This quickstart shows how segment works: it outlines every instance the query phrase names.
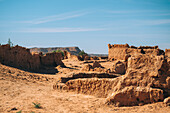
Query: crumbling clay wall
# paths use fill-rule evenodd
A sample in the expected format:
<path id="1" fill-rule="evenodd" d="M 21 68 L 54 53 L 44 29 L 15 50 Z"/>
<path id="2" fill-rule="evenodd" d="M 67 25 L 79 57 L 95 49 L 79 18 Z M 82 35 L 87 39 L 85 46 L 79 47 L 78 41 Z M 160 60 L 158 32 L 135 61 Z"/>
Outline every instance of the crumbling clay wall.
<path id="1" fill-rule="evenodd" d="M 42 53 L 36 54 L 31 54 L 29 49 L 19 46 L 11 47 L 7 44 L 8 45 L 4 45 L 0 46 L 0 63 L 11 66 L 21 69 L 31 71 L 38 72 L 46 66 L 51 66 L 62 65 L 62 66 L 64 65 L 60 57 L 62 56 L 61 53 L 53 53 L 45 55 L 40 54 Z"/>
<path id="2" fill-rule="evenodd" d="M 40 60 L 42 65 L 47 66 L 54 66 L 54 67 L 58 65 L 64 66 L 63 62 L 61 61 L 62 55 L 62 54 L 58 52 L 56 53 L 48 53 L 40 57 L 41 59 Z"/>
<path id="3" fill-rule="evenodd" d="M 113 87 L 118 83 L 118 79 L 114 77 L 118 77 L 115 75 L 104 73 L 78 73 L 76 74 L 70 75 L 67 77 L 61 77 L 61 83 L 58 83 L 53 86 L 54 89 L 66 90 L 71 91 L 76 91 L 78 93 L 82 93 L 90 95 L 94 95 L 98 97 L 102 97 L 106 98 L 112 91 Z M 110 78 L 115 78 L 113 79 L 108 79 Z M 64 83 L 66 84 L 63 84 Z"/>
<path id="4" fill-rule="evenodd" d="M 124 60 L 126 56 L 126 52 L 129 47 L 129 45 L 128 44 L 124 45 L 116 45 L 118 44 L 112 45 L 108 44 L 108 45 L 109 50 L 108 59 L 113 60 L 117 59 L 122 60 Z"/>
<path id="5" fill-rule="evenodd" d="M 170 59 L 170 49 L 165 49 L 165 56 L 169 57 Z"/>
<path id="6" fill-rule="evenodd" d="M 165 57 L 166 57 L 169 64 L 170 66 L 170 49 L 165 49 Z"/>
<path id="7" fill-rule="evenodd" d="M 105 98 L 107 97 L 110 92 L 111 94 L 111 90 L 114 85 L 116 85 L 116 81 L 114 79 L 100 78 L 93 78 L 89 79 L 81 79 L 71 80 L 67 82 L 66 82 L 65 86 L 65 90 L 74 91 L 78 93 L 88 94 L 89 95 L 93 95 L 97 97 L 101 97 Z"/>
<path id="8" fill-rule="evenodd" d="M 137 54 L 132 56 L 128 59 L 127 70 L 127 71 L 125 75 L 121 77 L 119 77 L 119 83 L 115 85 L 115 86 L 112 90 L 113 92 L 107 98 L 107 102 L 105 103 L 112 104 L 113 104 L 117 106 L 122 106 L 139 105 L 156 102 L 159 101 L 163 101 L 164 98 L 170 95 L 170 90 L 169 92 L 170 84 L 170 80 L 169 67 L 167 62 L 163 55 L 157 56 L 158 55 L 146 54 Z M 119 98 L 122 96 L 120 95 L 126 95 L 122 98 Z"/>
<path id="9" fill-rule="evenodd" d="M 140 53 L 145 54 L 161 55 L 164 54 L 164 51 L 159 49 L 158 46 L 152 46 L 154 47 L 148 46 L 139 46 L 141 47 L 130 46 L 127 44 L 124 45 L 120 44 L 116 44 L 112 45 L 108 44 L 108 59 L 111 60 L 127 60 L 129 56 L 130 57 L 132 55 Z"/>
<path id="10" fill-rule="evenodd" d="M 75 91 L 79 93 L 81 93 L 93 95 L 100 97 L 107 97 L 106 102 L 108 104 L 112 104 L 116 106 L 127 106 L 140 105 L 161 101 L 170 95 L 170 77 L 169 68 L 170 68 L 164 56 L 165 55 L 159 55 L 145 54 L 139 53 L 141 54 L 135 54 L 128 58 L 127 65 L 127 71 L 125 75 L 114 78 L 82 78 L 84 79 L 80 78 L 79 79 L 72 77 L 74 78 L 65 82 L 67 83 L 60 85 L 61 84 L 54 85 L 54 88 L 67 90 L 71 91 Z"/>

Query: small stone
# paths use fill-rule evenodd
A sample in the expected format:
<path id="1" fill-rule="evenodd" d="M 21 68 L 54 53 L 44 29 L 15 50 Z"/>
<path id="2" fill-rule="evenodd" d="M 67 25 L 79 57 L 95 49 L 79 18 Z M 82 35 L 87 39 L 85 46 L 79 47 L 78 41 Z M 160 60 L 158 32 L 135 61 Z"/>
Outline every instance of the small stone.
<path id="1" fill-rule="evenodd" d="M 169 107 L 170 105 L 170 97 L 168 97 L 164 99 L 164 104 L 168 105 Z"/>

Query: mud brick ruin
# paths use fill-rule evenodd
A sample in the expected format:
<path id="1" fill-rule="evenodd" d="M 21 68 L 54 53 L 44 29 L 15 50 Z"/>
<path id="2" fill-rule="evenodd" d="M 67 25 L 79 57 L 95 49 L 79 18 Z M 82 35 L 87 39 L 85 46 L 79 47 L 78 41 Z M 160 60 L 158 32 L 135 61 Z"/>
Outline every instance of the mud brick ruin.
<path id="1" fill-rule="evenodd" d="M 0 62 L 3 64 L 14 67 L 25 70 L 29 71 L 38 72 L 44 72 L 46 67 L 56 67 L 58 65 L 64 66 L 64 63 L 61 61 L 62 55 L 61 53 L 48 53 L 44 55 L 41 53 L 36 54 L 31 54 L 29 49 L 19 46 L 11 47 L 7 44 L 8 45 L 4 45 L 0 46 Z"/>
<path id="2" fill-rule="evenodd" d="M 161 55 L 165 54 L 164 53 L 164 51 L 159 49 L 158 46 L 152 46 L 154 47 L 148 46 L 139 46 L 141 47 L 130 46 L 127 44 L 123 45 L 119 44 L 116 44 L 112 45 L 108 44 L 108 50 L 109 48 L 108 53 L 109 53 L 108 58 L 111 60 L 127 60 L 129 56 L 140 53 L 145 54 Z"/>
<path id="3" fill-rule="evenodd" d="M 156 46 L 139 46 L 141 47 L 129 46 L 128 44 L 122 45 L 116 44 L 112 45 L 108 44 L 108 59 L 103 61 L 107 63 L 109 62 L 113 64 L 107 68 L 101 65 L 97 60 L 101 60 L 103 58 L 95 57 L 90 57 L 86 55 L 80 56 L 73 55 L 66 51 L 64 53 L 64 59 L 73 60 L 73 61 L 81 62 L 81 65 L 86 65 L 81 68 L 77 68 L 77 73 L 69 74 L 62 77 L 53 85 L 53 89 L 63 90 L 86 94 L 106 98 L 105 103 L 108 104 L 112 104 L 116 106 L 129 106 L 140 105 L 162 101 L 170 95 L 170 49 L 166 49 L 165 52 Z M 60 65 L 63 69 L 65 65 L 62 60 L 63 58 L 61 53 L 48 53 L 44 55 L 41 53 L 37 53 L 31 54 L 29 49 L 19 46 L 11 47 L 8 45 L 2 45 L 0 48 L 0 63 L 3 64 L 21 69 L 23 70 L 35 72 L 44 72 L 44 70 L 55 70 L 55 67 Z M 87 64 L 87 62 L 83 60 L 91 60 L 93 63 L 93 65 Z"/>
<path id="4" fill-rule="evenodd" d="M 98 97 L 102 97 L 106 98 L 105 104 L 112 104 L 116 106 L 129 106 L 140 105 L 162 101 L 170 95 L 170 63 L 168 62 L 169 56 L 169 50 L 164 51 L 158 48 L 158 46 L 150 47 L 152 46 L 139 46 L 141 47 L 129 46 L 128 44 L 122 45 L 117 44 L 113 45 L 108 44 L 109 52 L 108 59 L 111 61 L 115 61 L 115 65 L 112 66 L 118 69 L 123 67 L 125 70 L 125 74 L 117 76 L 112 73 L 111 74 L 108 70 L 108 74 L 102 74 L 103 76 L 101 77 L 100 73 L 79 73 L 71 75 L 61 78 L 61 81 L 56 83 L 53 87 L 55 89 L 71 91 L 76 91 L 74 92 L 80 93 L 97 96 Z M 86 68 L 88 67 L 88 70 L 90 70 L 91 65 L 87 65 Z"/>

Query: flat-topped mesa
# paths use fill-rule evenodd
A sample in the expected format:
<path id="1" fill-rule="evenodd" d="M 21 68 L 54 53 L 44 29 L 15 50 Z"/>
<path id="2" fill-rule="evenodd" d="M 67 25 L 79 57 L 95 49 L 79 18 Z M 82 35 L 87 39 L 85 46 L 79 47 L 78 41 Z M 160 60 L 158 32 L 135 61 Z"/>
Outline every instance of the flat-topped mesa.
<path id="1" fill-rule="evenodd" d="M 115 45 L 108 44 L 108 50 L 109 48 L 108 52 L 109 50 L 108 59 L 111 60 L 127 60 L 128 57 L 134 54 L 147 54 L 160 55 L 164 55 L 164 51 L 158 48 L 158 46 L 139 46 L 141 47 L 130 46 L 127 44 L 113 44 Z"/>
<path id="2" fill-rule="evenodd" d="M 7 44 L 8 45 L 4 45 L 0 46 L 0 63 L 11 66 L 21 69 L 29 71 L 38 72 L 44 69 L 44 67 L 47 67 L 60 65 L 64 66 L 63 62 L 61 61 L 61 57 L 62 57 L 61 53 L 52 53 L 43 55 L 42 53 L 30 53 L 30 49 L 23 47 L 17 45 L 13 47 L 11 47 Z"/>
<path id="3" fill-rule="evenodd" d="M 33 52 L 42 52 L 44 54 L 52 52 L 58 50 L 60 50 L 64 52 L 64 51 L 68 51 L 69 52 L 73 55 L 78 55 L 79 51 L 80 52 L 82 51 L 77 47 L 56 47 L 42 48 L 38 48 L 34 47 L 36 48 L 30 48 L 30 51 Z"/>

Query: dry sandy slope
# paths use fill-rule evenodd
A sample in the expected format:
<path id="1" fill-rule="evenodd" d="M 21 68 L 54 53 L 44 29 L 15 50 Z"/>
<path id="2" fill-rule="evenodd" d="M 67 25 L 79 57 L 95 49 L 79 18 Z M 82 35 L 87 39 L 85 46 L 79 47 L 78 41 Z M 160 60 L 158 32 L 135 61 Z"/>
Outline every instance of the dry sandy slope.
<path id="1" fill-rule="evenodd" d="M 19 71 L 21 71 L 17 69 L 6 66 L 0 65 L 0 113 L 9 113 L 7 112 L 15 113 L 18 111 L 22 110 L 22 113 L 29 113 L 33 111 L 36 113 L 83 113 L 81 112 L 87 113 L 85 112 L 94 113 L 126 113 L 134 113 L 138 112 L 149 113 L 155 112 L 153 113 L 168 113 L 169 110 L 170 112 L 170 107 L 165 105 L 161 102 L 153 104 L 143 105 L 145 106 L 124 107 L 120 107 L 108 106 L 104 104 L 105 98 L 97 98 L 93 96 L 85 95 L 81 94 L 77 94 L 73 92 L 62 92 L 57 90 L 53 90 L 52 87 L 54 83 L 57 78 L 55 74 L 54 77 L 48 75 L 38 74 L 38 76 L 46 76 L 48 79 L 48 81 L 38 81 L 32 79 L 27 80 L 27 78 L 22 79 L 18 79 L 16 75 L 15 79 L 10 76 L 6 76 L 12 74 L 14 69 L 15 73 L 13 75 Z M 42 108 L 40 109 L 34 108 L 32 102 L 37 102 L 41 104 Z M 23 72 L 19 74 L 31 75 L 30 74 L 30 73 L 22 71 Z M 10 111 L 13 107 L 17 108 L 17 110 Z M 7 70 L 10 69 L 11 71 Z M 49 79 L 52 78 L 54 79 Z"/>

